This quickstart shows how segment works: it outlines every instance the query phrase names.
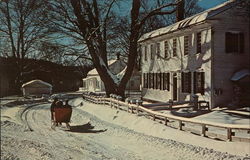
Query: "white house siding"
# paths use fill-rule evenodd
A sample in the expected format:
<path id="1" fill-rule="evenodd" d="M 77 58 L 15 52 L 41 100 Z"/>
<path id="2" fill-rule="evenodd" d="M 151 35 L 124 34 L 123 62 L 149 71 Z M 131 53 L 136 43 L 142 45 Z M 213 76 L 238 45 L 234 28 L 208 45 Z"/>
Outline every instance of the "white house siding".
<path id="1" fill-rule="evenodd" d="M 95 68 L 88 73 L 87 78 L 83 79 L 83 87 L 85 91 L 100 92 L 105 92 L 105 87 L 103 82 L 97 72 Z M 123 76 L 124 72 L 126 68 L 126 63 L 121 59 L 115 59 L 117 60 L 112 60 L 108 61 L 109 66 L 108 66 L 110 71 L 115 75 L 119 77 L 119 76 Z M 136 69 L 135 69 L 131 78 L 127 84 L 126 89 L 126 91 L 139 91 L 140 89 L 140 74 L 138 70 Z"/>
<path id="2" fill-rule="evenodd" d="M 102 86 L 102 81 L 101 81 L 99 76 L 93 76 L 83 79 L 84 89 L 85 90 L 94 92 L 97 91 L 103 91 Z"/>
<path id="3" fill-rule="evenodd" d="M 198 26 L 194 26 L 191 28 L 184 29 L 176 31 L 176 32 L 163 35 L 141 42 L 140 44 L 142 47 L 142 73 L 157 73 L 161 72 L 170 73 L 170 91 L 164 90 L 154 89 L 150 89 L 142 88 L 142 94 L 143 98 L 156 101 L 165 102 L 173 98 L 173 76 L 176 72 L 177 76 L 177 86 L 178 90 L 177 101 L 190 100 L 190 93 L 182 93 L 181 86 L 181 72 L 191 72 L 198 71 L 205 72 L 205 94 L 203 95 L 198 94 L 200 100 L 205 100 L 210 102 L 211 86 L 211 42 L 211 28 L 209 24 L 203 24 Z M 154 61 L 150 59 L 150 44 L 161 43 L 161 57 L 163 57 L 164 51 L 164 41 L 168 40 L 169 44 L 170 57 L 165 59 L 166 58 L 160 58 L 154 57 Z M 201 32 L 202 36 L 202 40 L 201 44 L 202 48 L 202 53 L 196 54 L 196 36 L 197 32 Z M 189 35 L 189 54 L 184 56 L 184 36 Z M 177 40 L 177 56 L 173 58 L 173 40 L 175 37 Z M 147 56 L 148 54 L 147 61 L 145 61 L 145 45 L 147 45 Z M 141 82 L 144 82 L 143 78 Z"/>
<path id="4" fill-rule="evenodd" d="M 213 83 L 215 91 L 216 90 L 221 88 L 222 94 L 218 95 L 213 94 L 214 98 L 213 106 L 221 106 L 226 105 L 232 101 L 233 95 L 233 82 L 229 80 L 235 72 L 241 69 L 250 67 L 249 35 L 249 18 L 246 17 L 246 14 L 242 14 L 242 9 L 234 8 L 220 14 L 215 17 L 216 21 L 213 21 L 213 40 L 214 52 L 213 50 L 214 58 L 214 62 L 213 66 L 214 70 L 214 79 Z M 230 31 L 235 32 L 244 32 L 244 54 L 234 54 L 225 52 L 225 33 Z"/>

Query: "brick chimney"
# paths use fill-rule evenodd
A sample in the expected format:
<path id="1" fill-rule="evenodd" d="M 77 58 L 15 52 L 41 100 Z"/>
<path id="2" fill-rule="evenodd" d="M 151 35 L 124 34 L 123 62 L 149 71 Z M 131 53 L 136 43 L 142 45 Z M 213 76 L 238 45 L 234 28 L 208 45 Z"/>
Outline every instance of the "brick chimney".
<path id="1" fill-rule="evenodd" d="M 184 11 L 185 13 L 184 8 L 185 4 L 185 0 L 180 0 L 180 1 L 177 6 L 176 13 L 176 22 L 180 21 L 184 19 Z"/>

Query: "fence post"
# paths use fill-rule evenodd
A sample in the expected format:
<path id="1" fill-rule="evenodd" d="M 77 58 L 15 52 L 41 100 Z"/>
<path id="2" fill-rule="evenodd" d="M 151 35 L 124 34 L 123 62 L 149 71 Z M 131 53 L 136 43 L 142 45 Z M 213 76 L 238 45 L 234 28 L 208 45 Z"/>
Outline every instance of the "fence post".
<path id="1" fill-rule="evenodd" d="M 127 112 L 129 112 L 129 98 L 126 98 L 125 101 L 127 105 Z"/>
<path id="2" fill-rule="evenodd" d="M 169 121 L 166 117 L 165 119 L 165 124 L 166 126 Z"/>
<path id="3" fill-rule="evenodd" d="M 195 110 L 200 109 L 199 105 L 198 104 L 198 96 L 197 95 L 193 95 L 193 102 L 194 108 Z"/>
<path id="4" fill-rule="evenodd" d="M 136 111 L 137 109 L 137 114 L 139 114 L 139 105 L 143 104 L 142 103 L 142 101 L 138 99 L 136 101 L 137 106 Z"/>
<path id="5" fill-rule="evenodd" d="M 169 109 L 172 110 L 173 104 L 173 100 L 171 99 L 169 99 Z"/>
<path id="6" fill-rule="evenodd" d="M 179 130 L 183 130 L 182 129 L 183 124 L 181 120 L 179 120 Z"/>
<path id="7" fill-rule="evenodd" d="M 207 129 L 205 124 L 202 124 L 202 131 L 201 135 L 204 137 L 206 137 L 206 133 Z"/>
<path id="8" fill-rule="evenodd" d="M 232 129 L 231 128 L 227 128 L 227 139 L 228 141 L 232 141 Z"/>
<path id="9" fill-rule="evenodd" d="M 153 121 L 155 121 L 156 117 L 155 118 L 155 114 L 153 114 Z"/>
<path id="10" fill-rule="evenodd" d="M 112 99 L 110 99 L 110 106 L 112 109 Z"/>

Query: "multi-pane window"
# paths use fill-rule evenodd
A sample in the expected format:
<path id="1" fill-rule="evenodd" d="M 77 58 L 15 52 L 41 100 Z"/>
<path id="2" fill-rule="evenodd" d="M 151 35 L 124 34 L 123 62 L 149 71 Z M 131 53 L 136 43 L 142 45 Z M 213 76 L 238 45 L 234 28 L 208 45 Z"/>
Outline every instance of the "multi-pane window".
<path id="1" fill-rule="evenodd" d="M 244 34 L 242 33 L 236 33 L 226 32 L 225 43 L 226 53 L 234 53 L 238 54 L 240 53 L 244 53 Z"/>
<path id="2" fill-rule="evenodd" d="M 144 60 L 147 61 L 147 46 L 144 46 Z"/>
<path id="3" fill-rule="evenodd" d="M 156 46 L 156 52 L 157 58 L 160 58 L 161 52 L 160 47 L 160 43 L 157 43 Z"/>
<path id="4" fill-rule="evenodd" d="M 174 39 L 173 40 L 173 56 L 177 56 L 177 42 L 176 38 Z"/>
<path id="5" fill-rule="evenodd" d="M 154 59 L 154 45 L 152 43 L 150 46 L 150 51 L 151 59 Z"/>
<path id="6" fill-rule="evenodd" d="M 194 76 L 193 84 L 194 82 L 193 88 L 194 86 L 193 90 L 194 88 L 194 93 L 202 93 L 200 94 L 204 95 L 204 87 L 205 77 L 205 73 L 203 72 L 194 72 L 193 78 Z"/>
<path id="7" fill-rule="evenodd" d="M 154 80 L 153 73 L 150 73 L 150 88 L 153 88 L 154 86 Z"/>
<path id="8" fill-rule="evenodd" d="M 169 48 L 168 41 L 165 41 L 164 44 L 164 58 L 168 58 L 169 56 Z"/>
<path id="9" fill-rule="evenodd" d="M 143 88 L 149 88 L 153 89 L 168 90 L 169 92 L 170 84 L 170 80 L 169 73 L 143 73 Z"/>
<path id="10" fill-rule="evenodd" d="M 163 73 L 163 90 L 168 90 L 169 92 L 170 86 L 170 74 L 168 73 Z"/>
<path id="11" fill-rule="evenodd" d="M 191 93 L 191 72 L 187 72 L 187 73 L 182 72 L 181 76 L 182 92 L 185 93 Z"/>
<path id="12" fill-rule="evenodd" d="M 189 36 L 184 36 L 184 55 L 188 55 L 189 51 Z"/>
<path id="13" fill-rule="evenodd" d="M 161 73 L 157 73 L 157 89 L 161 89 L 161 80 L 162 82 L 161 77 Z"/>
<path id="14" fill-rule="evenodd" d="M 157 73 L 154 73 L 154 87 L 152 88 L 157 89 Z"/>
<path id="15" fill-rule="evenodd" d="M 195 53 L 201 53 L 201 32 L 198 32 L 197 35 L 197 40 L 196 38 L 197 42 L 196 40 L 197 45 L 196 46 L 197 52 Z"/>

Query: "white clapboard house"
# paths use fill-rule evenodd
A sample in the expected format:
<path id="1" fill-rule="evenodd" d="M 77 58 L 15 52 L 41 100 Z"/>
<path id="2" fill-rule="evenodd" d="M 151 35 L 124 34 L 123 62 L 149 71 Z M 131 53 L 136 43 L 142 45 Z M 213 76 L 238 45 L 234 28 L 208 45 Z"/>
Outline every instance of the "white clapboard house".
<path id="1" fill-rule="evenodd" d="M 80 89 L 83 91 L 87 91 L 103 93 L 105 92 L 105 89 L 104 84 L 99 75 L 96 69 L 92 69 L 94 70 L 89 71 L 86 78 L 83 79 L 83 87 Z M 118 57 L 117 59 L 113 59 L 108 61 L 108 66 L 110 70 L 113 74 L 119 78 L 120 78 L 124 75 L 126 68 L 126 64 L 124 60 L 124 59 Z M 127 94 L 129 92 L 139 91 L 140 90 L 140 86 L 141 74 L 138 70 L 139 69 L 134 69 L 134 70 L 133 74 L 128 83 L 126 87 L 126 90 Z"/>
<path id="2" fill-rule="evenodd" d="M 141 48 L 142 65 L 141 65 L 143 89 L 142 94 L 143 99 L 152 101 L 165 102 L 171 99 L 175 101 L 184 101 L 192 99 L 194 94 L 198 95 L 200 100 L 209 102 L 211 108 L 229 104 L 233 100 L 235 95 L 234 86 L 242 82 L 245 85 L 250 85 L 249 71 L 250 63 L 249 40 L 249 16 L 244 7 L 239 1 L 232 0 L 180 21 L 171 25 L 145 34 L 138 40 Z"/>

